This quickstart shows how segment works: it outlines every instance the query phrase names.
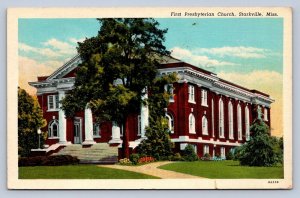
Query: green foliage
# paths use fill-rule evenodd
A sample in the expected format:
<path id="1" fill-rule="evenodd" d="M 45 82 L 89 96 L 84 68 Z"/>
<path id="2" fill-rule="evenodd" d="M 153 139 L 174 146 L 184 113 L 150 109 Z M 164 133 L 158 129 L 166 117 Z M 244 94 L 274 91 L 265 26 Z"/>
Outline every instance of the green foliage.
<path id="1" fill-rule="evenodd" d="M 252 136 L 250 140 L 238 149 L 238 153 L 237 153 L 239 161 L 240 161 L 241 165 L 256 166 L 272 166 L 279 162 L 280 162 L 280 160 L 277 152 L 274 145 L 275 139 L 270 136 L 269 133 L 269 127 L 261 120 L 256 120 L 252 126 L 250 128 L 251 133 L 252 131 Z"/>
<path id="2" fill-rule="evenodd" d="M 42 112 L 37 99 L 32 97 L 24 90 L 18 87 L 18 154 L 22 156 L 29 156 L 30 150 L 34 148 L 38 148 L 39 137 L 37 133 L 38 129 L 46 126 L 46 121 L 43 117 Z M 46 134 L 45 132 L 42 132 L 40 139 L 40 145 L 43 145 Z"/>
<path id="3" fill-rule="evenodd" d="M 138 164 L 138 163 L 140 156 L 139 154 L 131 154 L 130 157 L 130 161 L 133 162 L 131 163 L 135 165 Z"/>
<path id="4" fill-rule="evenodd" d="M 188 144 L 185 148 L 183 152 L 183 157 L 185 161 L 197 161 L 198 159 L 198 157 L 196 153 L 195 154 L 194 146 L 190 144 Z"/>
<path id="5" fill-rule="evenodd" d="M 129 151 L 127 141 L 128 137 L 126 123 L 128 116 L 132 114 L 138 114 L 142 103 L 146 104 L 148 102 L 142 99 L 146 92 L 147 88 L 152 89 L 156 78 L 160 57 L 171 54 L 166 49 L 163 43 L 165 39 L 164 34 L 168 31 L 159 29 L 159 23 L 153 19 L 135 18 L 114 18 L 112 19 L 98 19 L 101 26 L 97 36 L 87 39 L 83 42 L 77 44 L 79 45 L 77 49 L 82 61 L 76 74 L 75 87 L 65 98 L 62 102 L 63 109 L 68 117 L 74 116 L 75 112 L 82 110 L 88 105 L 92 110 L 98 122 L 102 120 L 109 121 L 114 121 L 120 125 L 123 125 L 123 146 L 124 150 L 123 157 L 128 157 Z"/>
<path id="6" fill-rule="evenodd" d="M 233 160 L 234 158 L 234 154 L 232 150 L 230 150 L 230 151 L 226 153 L 226 160 Z"/>
<path id="7" fill-rule="evenodd" d="M 78 164 L 79 162 L 79 160 L 75 157 L 68 155 L 57 155 L 55 156 L 45 156 L 27 157 L 23 157 L 19 158 L 18 165 L 19 167 L 26 166 L 59 166 L 73 164 Z"/>
<path id="8" fill-rule="evenodd" d="M 137 149 L 138 153 L 153 157 L 157 160 L 164 159 L 173 154 L 172 147 L 173 149 L 173 144 L 170 139 L 169 135 L 169 131 L 167 127 L 163 125 L 161 120 L 157 120 L 155 124 L 153 124 L 149 127 L 146 128 L 146 134 L 147 139 L 145 139 L 138 145 Z"/>
<path id="9" fill-rule="evenodd" d="M 173 157 L 172 155 L 171 161 L 183 161 L 183 159 L 180 153 L 175 153 Z"/>

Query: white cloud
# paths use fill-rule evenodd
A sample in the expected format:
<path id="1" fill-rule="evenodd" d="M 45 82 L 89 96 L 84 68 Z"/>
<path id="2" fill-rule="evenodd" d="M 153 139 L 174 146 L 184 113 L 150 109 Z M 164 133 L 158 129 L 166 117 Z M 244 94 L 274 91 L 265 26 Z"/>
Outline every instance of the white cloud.
<path id="1" fill-rule="evenodd" d="M 260 48 L 250 47 L 240 46 L 236 47 L 232 47 L 224 46 L 226 47 L 216 48 L 198 48 L 192 51 L 196 54 L 209 54 L 221 57 L 235 57 L 248 59 L 249 58 L 266 58 L 266 57 L 271 55 L 275 55 L 271 50 Z"/>
<path id="2" fill-rule="evenodd" d="M 77 39 L 75 38 L 71 38 L 68 40 L 72 43 L 78 44 L 77 43 L 77 42 L 81 42 L 85 40 L 87 38 L 84 37 L 82 38 Z"/>
<path id="3" fill-rule="evenodd" d="M 178 47 L 175 47 L 171 49 L 171 55 L 176 58 L 181 59 L 196 65 L 204 67 L 211 66 L 234 66 L 238 65 L 238 64 L 226 61 L 222 61 L 214 59 L 210 59 L 208 56 L 200 55 L 195 54 L 194 52 L 187 49 L 182 48 Z"/>
<path id="4" fill-rule="evenodd" d="M 222 72 L 218 73 L 218 77 L 219 77 L 242 86 L 246 87 L 250 89 L 255 89 L 263 92 L 269 94 L 272 99 L 275 99 L 275 102 L 271 106 L 271 121 L 272 135 L 278 136 L 282 136 L 283 128 L 282 120 L 283 112 L 282 108 L 283 102 L 282 104 L 283 98 L 282 92 L 283 80 L 283 74 L 274 71 L 264 70 L 258 70 L 247 73 L 229 72 Z"/>

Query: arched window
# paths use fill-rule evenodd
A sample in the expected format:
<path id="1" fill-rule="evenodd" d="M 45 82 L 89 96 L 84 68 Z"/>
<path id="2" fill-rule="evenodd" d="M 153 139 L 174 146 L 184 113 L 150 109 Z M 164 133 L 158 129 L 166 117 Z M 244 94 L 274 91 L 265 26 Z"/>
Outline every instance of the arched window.
<path id="1" fill-rule="evenodd" d="M 194 134 L 196 133 L 195 128 L 195 118 L 193 114 L 191 113 L 189 116 L 189 133 Z"/>
<path id="2" fill-rule="evenodd" d="M 166 113 L 166 117 L 168 122 L 168 127 L 170 131 L 170 133 L 174 133 L 174 119 L 172 115 L 168 113 L 167 115 Z"/>
<path id="3" fill-rule="evenodd" d="M 206 116 L 203 116 L 202 119 L 202 134 L 204 135 L 208 135 L 208 122 Z"/>
<path id="4" fill-rule="evenodd" d="M 53 120 L 49 123 L 48 128 L 48 137 L 58 137 L 59 131 L 59 124 L 57 120 Z"/>
<path id="5" fill-rule="evenodd" d="M 240 104 L 238 104 L 237 111 L 237 117 L 238 121 L 237 119 L 238 123 L 238 139 L 241 140 L 242 138 L 242 119 L 241 108 Z"/>
<path id="6" fill-rule="evenodd" d="M 246 106 L 245 111 L 245 123 L 246 135 L 246 139 L 247 141 L 250 140 L 250 125 L 249 114 L 249 110 L 248 106 Z"/>
<path id="7" fill-rule="evenodd" d="M 228 109 L 229 113 L 228 111 L 229 115 L 229 138 L 232 139 L 234 138 L 233 127 L 233 106 L 231 101 L 229 101 L 229 105 Z"/>
<path id="8" fill-rule="evenodd" d="M 220 98 L 219 103 L 219 137 L 224 138 L 224 106 L 222 98 Z"/>

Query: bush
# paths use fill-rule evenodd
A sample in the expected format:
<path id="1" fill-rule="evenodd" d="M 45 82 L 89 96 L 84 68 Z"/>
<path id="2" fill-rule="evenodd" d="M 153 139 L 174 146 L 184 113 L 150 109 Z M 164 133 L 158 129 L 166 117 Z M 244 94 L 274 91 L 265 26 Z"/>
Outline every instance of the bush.
<path id="1" fill-rule="evenodd" d="M 19 160 L 18 164 L 20 167 L 23 166 L 57 166 L 74 164 L 78 164 L 79 162 L 78 158 L 68 155 L 57 155 L 55 156 L 45 156 L 27 157 L 23 157 L 19 158 Z"/>
<path id="2" fill-rule="evenodd" d="M 122 158 L 124 159 L 120 159 L 119 162 L 120 164 L 127 165 L 133 163 L 127 158 Z"/>
<path id="3" fill-rule="evenodd" d="M 183 161 L 184 160 L 180 154 L 181 153 L 176 153 L 174 154 L 176 155 L 172 156 L 171 161 Z"/>
<path id="4" fill-rule="evenodd" d="M 226 155 L 226 160 L 233 160 L 234 158 L 234 154 L 232 150 L 230 150 Z"/>
<path id="5" fill-rule="evenodd" d="M 135 165 L 138 164 L 138 163 L 140 156 L 139 154 L 131 154 L 130 157 L 130 161 L 133 162 L 131 163 Z"/>
<path id="6" fill-rule="evenodd" d="M 207 161 L 211 160 L 211 155 L 209 153 L 205 153 L 203 157 L 200 159 Z"/>
<path id="7" fill-rule="evenodd" d="M 138 161 L 138 163 L 147 163 L 155 161 L 156 160 L 152 157 L 147 156 L 145 157 L 141 157 Z"/>
<path id="8" fill-rule="evenodd" d="M 183 157 L 185 161 L 197 161 L 198 159 L 198 157 L 196 153 L 195 152 L 193 145 L 189 144 L 185 147 L 185 148 L 183 152 Z"/>

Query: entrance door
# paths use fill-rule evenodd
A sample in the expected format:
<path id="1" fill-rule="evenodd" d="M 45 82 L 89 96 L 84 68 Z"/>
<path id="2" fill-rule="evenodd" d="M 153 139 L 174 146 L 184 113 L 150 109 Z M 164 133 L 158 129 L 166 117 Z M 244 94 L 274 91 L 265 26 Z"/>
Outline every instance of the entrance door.
<path id="1" fill-rule="evenodd" d="M 74 121 L 74 144 L 81 144 L 82 128 L 81 119 L 79 118 L 75 118 Z"/>

